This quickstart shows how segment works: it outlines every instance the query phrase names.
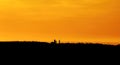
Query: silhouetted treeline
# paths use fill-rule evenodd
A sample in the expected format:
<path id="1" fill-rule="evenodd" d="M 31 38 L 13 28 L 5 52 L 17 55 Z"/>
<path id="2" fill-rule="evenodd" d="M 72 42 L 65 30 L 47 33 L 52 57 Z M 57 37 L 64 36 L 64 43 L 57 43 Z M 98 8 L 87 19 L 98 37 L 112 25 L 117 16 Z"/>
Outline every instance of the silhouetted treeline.
<path id="1" fill-rule="evenodd" d="M 100 49 L 98 48 L 120 48 L 120 45 L 115 45 L 117 46 L 113 45 L 107 45 L 96 43 L 97 44 L 89 43 L 86 44 L 82 43 L 77 43 L 79 44 L 71 43 L 57 43 L 53 42 L 49 43 L 45 42 L 33 42 L 35 41 L 31 42 L 21 42 L 16 41 L 12 42 L 0 42 L 0 48 L 88 48 L 89 49 L 96 48 Z"/>

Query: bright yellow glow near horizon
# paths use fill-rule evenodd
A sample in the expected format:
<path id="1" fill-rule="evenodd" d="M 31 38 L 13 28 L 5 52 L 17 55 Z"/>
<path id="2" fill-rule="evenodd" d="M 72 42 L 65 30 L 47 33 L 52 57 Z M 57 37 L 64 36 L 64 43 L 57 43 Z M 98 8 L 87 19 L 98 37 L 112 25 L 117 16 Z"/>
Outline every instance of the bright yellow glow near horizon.
<path id="1" fill-rule="evenodd" d="M 64 41 L 69 42 L 113 42 L 120 42 L 120 1 L 118 0 L 0 0 L 0 41 L 22 41 L 51 41 L 54 39 L 59 39 L 64 42 Z"/>

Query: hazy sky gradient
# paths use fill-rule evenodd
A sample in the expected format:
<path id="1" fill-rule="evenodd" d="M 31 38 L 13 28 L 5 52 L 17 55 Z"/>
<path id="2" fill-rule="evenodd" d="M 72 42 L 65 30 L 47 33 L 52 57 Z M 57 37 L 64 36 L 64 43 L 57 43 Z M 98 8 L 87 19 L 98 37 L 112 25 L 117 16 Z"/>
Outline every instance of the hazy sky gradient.
<path id="1" fill-rule="evenodd" d="M 31 40 L 46 41 L 50 41 L 54 39 L 61 39 L 61 41 L 70 41 L 77 42 L 75 41 L 96 42 L 94 41 L 103 42 L 120 42 L 120 1 L 118 0 L 0 0 L 0 40 Z"/>

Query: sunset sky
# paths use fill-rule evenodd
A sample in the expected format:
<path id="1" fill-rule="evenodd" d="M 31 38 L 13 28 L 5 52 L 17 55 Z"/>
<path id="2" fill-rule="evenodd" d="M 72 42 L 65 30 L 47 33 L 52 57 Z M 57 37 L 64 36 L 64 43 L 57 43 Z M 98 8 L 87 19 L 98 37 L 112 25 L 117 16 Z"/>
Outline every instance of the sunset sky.
<path id="1" fill-rule="evenodd" d="M 120 42 L 120 0 L 0 0 L 0 41 L 48 41 L 48 42 L 53 40 L 55 39 L 60 40 L 63 42 Z"/>

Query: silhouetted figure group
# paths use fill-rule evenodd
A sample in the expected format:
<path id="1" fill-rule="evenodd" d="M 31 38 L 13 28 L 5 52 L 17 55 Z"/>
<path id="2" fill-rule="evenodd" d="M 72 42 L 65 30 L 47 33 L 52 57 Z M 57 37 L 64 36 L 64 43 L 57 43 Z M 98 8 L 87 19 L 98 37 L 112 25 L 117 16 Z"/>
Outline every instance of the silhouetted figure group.
<path id="1" fill-rule="evenodd" d="M 51 44 L 57 44 L 57 41 L 55 39 L 52 43 L 51 41 Z M 59 39 L 58 43 L 60 44 L 61 43 Z"/>

